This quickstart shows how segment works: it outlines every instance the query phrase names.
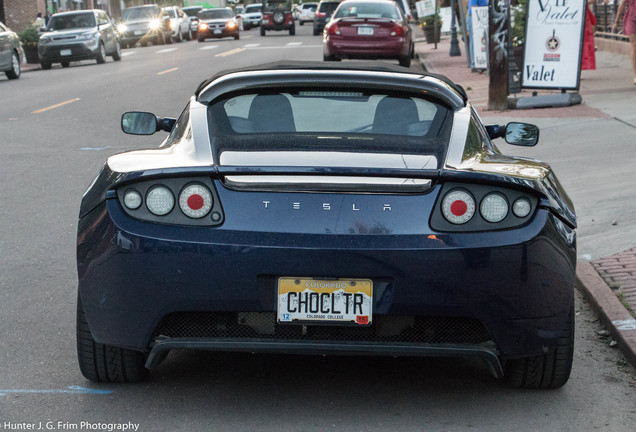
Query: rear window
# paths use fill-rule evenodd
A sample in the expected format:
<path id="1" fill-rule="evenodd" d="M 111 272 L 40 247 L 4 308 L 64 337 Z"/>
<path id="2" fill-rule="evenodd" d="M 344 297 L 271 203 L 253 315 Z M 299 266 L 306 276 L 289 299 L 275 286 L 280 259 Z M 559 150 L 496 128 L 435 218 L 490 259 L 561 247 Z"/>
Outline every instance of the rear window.
<path id="1" fill-rule="evenodd" d="M 321 2 L 318 9 L 320 12 L 327 13 L 333 13 L 338 6 L 340 2 Z"/>
<path id="2" fill-rule="evenodd" d="M 303 4 L 301 8 L 304 10 L 316 11 L 317 5 L 315 4 Z"/>
<path id="3" fill-rule="evenodd" d="M 334 17 L 335 19 L 340 18 L 381 18 L 400 19 L 400 15 L 399 10 L 395 4 L 379 3 L 352 3 L 344 5 L 338 9 Z"/>
<path id="4" fill-rule="evenodd" d="M 211 142 L 218 146 L 216 150 L 239 149 L 243 151 L 256 150 L 305 150 L 350 151 L 438 154 L 438 160 L 442 160 L 438 152 L 444 153 L 448 143 L 452 121 L 451 110 L 434 100 L 381 93 L 368 93 L 353 91 L 302 91 L 261 94 L 243 94 L 214 102 L 209 108 Z"/>

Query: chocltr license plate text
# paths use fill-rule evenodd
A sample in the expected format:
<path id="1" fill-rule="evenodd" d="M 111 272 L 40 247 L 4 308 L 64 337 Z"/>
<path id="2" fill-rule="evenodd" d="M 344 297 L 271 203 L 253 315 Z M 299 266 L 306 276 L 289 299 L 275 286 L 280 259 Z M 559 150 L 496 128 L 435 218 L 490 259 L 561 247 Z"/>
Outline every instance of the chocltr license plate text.
<path id="1" fill-rule="evenodd" d="M 306 278 L 280 277 L 278 281 L 278 322 L 283 323 L 316 321 L 326 323 L 367 325 L 372 322 L 372 281 L 367 279 L 337 279 L 331 280 Z"/>

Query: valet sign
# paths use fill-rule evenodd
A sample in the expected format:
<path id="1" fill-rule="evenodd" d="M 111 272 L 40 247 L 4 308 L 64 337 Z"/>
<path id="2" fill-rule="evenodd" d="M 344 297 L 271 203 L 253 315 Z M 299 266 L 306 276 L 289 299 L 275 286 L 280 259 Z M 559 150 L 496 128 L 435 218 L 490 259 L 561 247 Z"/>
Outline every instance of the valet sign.
<path id="1" fill-rule="evenodd" d="M 529 0 L 528 4 L 522 87 L 527 88 L 578 89 L 579 84 L 583 34 L 584 29 L 586 0 Z"/>

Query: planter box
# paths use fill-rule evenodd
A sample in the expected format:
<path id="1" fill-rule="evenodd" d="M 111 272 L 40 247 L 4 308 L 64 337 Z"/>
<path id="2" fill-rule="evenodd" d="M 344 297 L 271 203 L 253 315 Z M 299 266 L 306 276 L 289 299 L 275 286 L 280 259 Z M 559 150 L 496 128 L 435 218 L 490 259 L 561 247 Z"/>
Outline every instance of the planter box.
<path id="1" fill-rule="evenodd" d="M 426 43 L 431 43 L 440 42 L 441 28 L 441 24 L 437 29 L 436 35 L 435 33 L 434 35 L 434 30 L 435 30 L 434 26 L 428 26 L 422 27 L 422 29 L 425 35 Z"/>
<path id="2" fill-rule="evenodd" d="M 35 64 L 39 63 L 38 53 L 37 48 L 24 48 L 25 58 L 26 58 L 26 62 L 30 64 Z"/>

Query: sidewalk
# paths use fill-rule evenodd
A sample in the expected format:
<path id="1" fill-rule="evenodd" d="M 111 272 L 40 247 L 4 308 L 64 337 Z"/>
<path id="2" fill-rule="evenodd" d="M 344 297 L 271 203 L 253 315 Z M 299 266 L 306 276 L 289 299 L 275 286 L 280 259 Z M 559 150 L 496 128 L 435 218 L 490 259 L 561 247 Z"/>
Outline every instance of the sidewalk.
<path id="1" fill-rule="evenodd" d="M 481 115 L 490 117 L 502 116 L 521 119 L 534 118 L 571 118 L 590 117 L 605 118 L 610 117 L 611 113 L 623 109 L 623 101 L 616 102 L 621 106 L 605 106 L 602 111 L 586 104 L 586 99 L 593 99 L 595 95 L 603 95 L 628 92 L 636 96 L 630 57 L 625 55 L 598 51 L 596 57 L 597 69 L 593 71 L 582 71 L 579 93 L 583 98 L 583 103 L 569 107 L 495 111 L 488 111 L 488 91 L 489 79 L 487 73 L 472 72 L 467 65 L 464 44 L 460 42 L 461 56 L 449 57 L 450 37 L 442 39 L 435 50 L 434 44 L 416 43 L 415 50 L 424 68 L 429 72 L 444 75 L 464 87 L 471 102 Z M 579 261 L 577 267 L 577 283 L 586 294 L 630 363 L 636 368 L 636 247 L 592 262 Z M 532 91 L 525 90 L 516 97 L 532 97 Z M 626 97 L 627 102 L 633 111 L 633 98 Z M 560 92 L 541 90 L 538 94 L 547 94 Z"/>

